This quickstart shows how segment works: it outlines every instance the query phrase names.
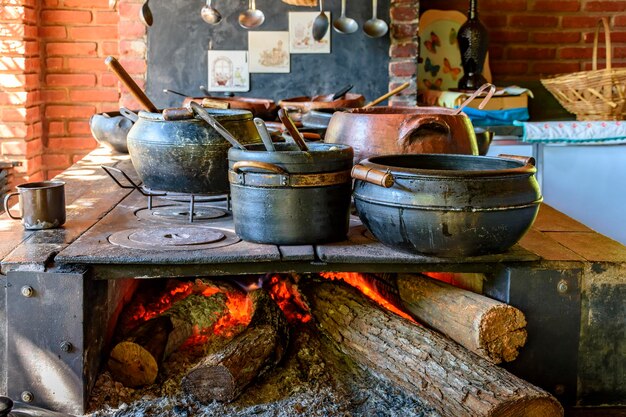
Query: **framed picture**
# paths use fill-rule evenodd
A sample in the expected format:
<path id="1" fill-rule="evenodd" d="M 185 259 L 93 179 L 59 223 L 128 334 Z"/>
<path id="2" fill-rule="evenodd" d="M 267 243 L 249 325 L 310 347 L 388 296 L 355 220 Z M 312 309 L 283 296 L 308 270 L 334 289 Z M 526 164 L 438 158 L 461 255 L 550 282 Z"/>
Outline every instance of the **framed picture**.
<path id="1" fill-rule="evenodd" d="M 208 50 L 208 90 L 217 92 L 224 91 L 244 92 L 250 90 L 250 81 L 248 65 L 248 51 L 226 51 Z"/>
<path id="2" fill-rule="evenodd" d="M 331 52 L 331 35 L 332 29 L 330 26 L 325 36 L 320 41 L 316 41 L 312 35 L 312 30 L 313 22 L 320 12 L 289 12 L 289 42 L 290 52 L 296 54 L 308 53 L 313 54 L 327 54 Z M 328 17 L 330 22 L 332 22 L 330 11 L 324 11 Z"/>
<path id="3" fill-rule="evenodd" d="M 289 35 L 289 32 L 258 31 L 248 32 L 249 66 L 250 73 L 290 73 Z"/>

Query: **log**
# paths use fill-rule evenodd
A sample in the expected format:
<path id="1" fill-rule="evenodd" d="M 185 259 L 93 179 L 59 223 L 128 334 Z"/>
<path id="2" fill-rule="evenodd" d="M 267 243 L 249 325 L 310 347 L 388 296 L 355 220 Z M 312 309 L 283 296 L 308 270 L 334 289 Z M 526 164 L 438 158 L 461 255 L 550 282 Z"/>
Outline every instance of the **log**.
<path id="1" fill-rule="evenodd" d="M 439 331 L 473 352 L 497 364 L 503 361 L 510 362 L 517 358 L 520 348 L 524 346 L 527 336 L 525 315 L 516 308 L 480 295 L 419 274 L 398 274 L 397 279 L 398 289 L 404 308 L 417 318 L 419 322 Z"/>
<path id="2" fill-rule="evenodd" d="M 318 327 L 334 341 L 339 350 L 376 376 L 388 381 L 421 399 L 443 416 L 468 417 L 486 416 L 527 417 L 563 416 L 563 410 L 557 400 L 549 394 L 473 353 L 440 334 L 381 309 L 354 289 L 338 283 L 316 283 L 309 287 L 308 296 Z"/>
<path id="3" fill-rule="evenodd" d="M 254 312 L 250 323 L 246 329 L 219 351 L 203 358 L 197 365 L 192 368 L 182 380 L 181 385 L 185 392 L 191 395 L 197 400 L 203 403 L 207 403 L 213 400 L 225 402 L 230 402 L 237 398 L 254 379 L 261 376 L 280 362 L 287 348 L 289 337 L 289 331 L 286 319 L 279 307 L 265 290 L 259 289 L 250 293 Z"/>
<path id="4" fill-rule="evenodd" d="M 217 293 L 208 297 L 200 294 L 191 294 L 186 298 L 173 304 L 171 308 L 160 315 L 145 322 L 132 331 L 119 343 L 115 345 L 110 354 L 107 366 L 114 379 L 129 387 L 139 387 L 151 384 L 156 380 L 160 364 L 166 358 L 194 334 L 194 328 L 199 329 L 211 328 L 220 318 L 228 313 L 225 294 Z"/>

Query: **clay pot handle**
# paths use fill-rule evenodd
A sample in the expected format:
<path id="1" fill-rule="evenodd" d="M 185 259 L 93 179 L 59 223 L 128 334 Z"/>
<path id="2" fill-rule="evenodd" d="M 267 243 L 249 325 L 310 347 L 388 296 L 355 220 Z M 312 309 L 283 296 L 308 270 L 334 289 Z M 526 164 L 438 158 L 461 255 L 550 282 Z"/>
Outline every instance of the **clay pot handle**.
<path id="1" fill-rule="evenodd" d="M 498 157 L 501 158 L 515 160 L 523 163 L 526 165 L 530 165 L 535 166 L 536 162 L 535 158 L 533 157 L 522 156 L 506 154 L 499 154 Z"/>
<path id="2" fill-rule="evenodd" d="M 401 124 L 398 133 L 398 143 L 403 148 L 409 146 L 412 135 L 418 130 L 428 125 L 440 127 L 439 128 L 450 137 L 451 129 L 447 122 L 437 115 L 419 115 L 414 115 L 404 120 Z"/>
<path id="3" fill-rule="evenodd" d="M 373 169 L 359 164 L 356 164 L 352 169 L 351 174 L 352 178 L 368 182 L 372 184 L 380 186 L 385 188 L 389 188 L 393 186 L 395 181 L 393 176 L 391 173 Z"/>

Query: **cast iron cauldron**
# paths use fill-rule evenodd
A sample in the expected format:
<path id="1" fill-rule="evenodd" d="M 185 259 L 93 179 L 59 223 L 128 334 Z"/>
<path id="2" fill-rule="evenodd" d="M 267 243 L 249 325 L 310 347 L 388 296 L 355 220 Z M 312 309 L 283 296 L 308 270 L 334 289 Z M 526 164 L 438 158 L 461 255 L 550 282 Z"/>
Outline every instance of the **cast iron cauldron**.
<path id="1" fill-rule="evenodd" d="M 473 256 L 503 252 L 516 243 L 528 230 L 536 217 L 542 198 L 535 176 L 536 169 L 532 158 L 503 155 L 499 157 L 431 154 L 416 155 L 391 155 L 375 157 L 363 161 L 353 169 L 355 207 L 363 223 L 377 239 L 384 244 L 400 251 L 446 257 Z"/>
<path id="2" fill-rule="evenodd" d="M 353 109 L 334 113 L 330 121 L 325 137 L 325 142 L 345 144 L 353 147 L 355 155 L 355 163 L 369 157 L 380 155 L 393 154 L 437 153 L 478 155 L 478 148 L 474 131 L 469 117 L 463 113 L 457 114 L 457 110 L 440 107 L 370 107 L 372 108 Z"/>
<path id="3" fill-rule="evenodd" d="M 235 228 L 237 235 L 244 240 L 259 243 L 290 245 L 323 243 L 344 240 L 348 232 L 351 189 L 352 150 L 349 146 L 318 143 L 308 143 L 309 152 L 300 151 L 295 145 L 286 143 L 275 143 L 276 152 L 267 152 L 262 145 L 248 145 L 246 151 L 232 147 L 228 152 L 229 164 L 229 177 Z"/>
<path id="4" fill-rule="evenodd" d="M 128 133 L 127 140 L 130 156 L 138 175 L 147 187 L 154 190 L 199 194 L 218 194 L 227 193 L 229 189 L 227 173 L 228 169 L 227 153 L 231 145 L 216 131 L 205 122 L 191 116 L 187 119 L 179 120 L 165 120 L 162 114 L 140 111 L 138 120 Z M 244 144 L 260 142 L 260 138 L 252 120 L 252 115 L 249 111 L 206 109 L 215 118 L 240 142 Z"/>

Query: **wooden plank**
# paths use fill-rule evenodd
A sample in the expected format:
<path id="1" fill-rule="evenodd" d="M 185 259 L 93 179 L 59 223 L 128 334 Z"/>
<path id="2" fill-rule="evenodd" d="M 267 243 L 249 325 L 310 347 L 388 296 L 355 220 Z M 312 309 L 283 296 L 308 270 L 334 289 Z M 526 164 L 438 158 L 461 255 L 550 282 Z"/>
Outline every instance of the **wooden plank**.
<path id="1" fill-rule="evenodd" d="M 593 230 L 588 227 L 546 204 L 541 204 L 538 215 L 532 227 L 532 228 L 543 232 L 552 231 L 558 231 L 567 232 L 565 231 L 587 232 Z"/>
<path id="2" fill-rule="evenodd" d="M 527 250 L 536 254 L 545 260 L 556 261 L 584 261 L 584 258 L 551 238 L 547 234 L 531 228 L 527 233 L 519 242 L 519 245 Z"/>
<path id="3" fill-rule="evenodd" d="M 592 231 L 590 232 L 547 232 L 546 234 L 552 239 L 581 256 L 588 261 L 605 262 L 626 262 L 626 246 L 623 245 L 601 234 Z"/>

